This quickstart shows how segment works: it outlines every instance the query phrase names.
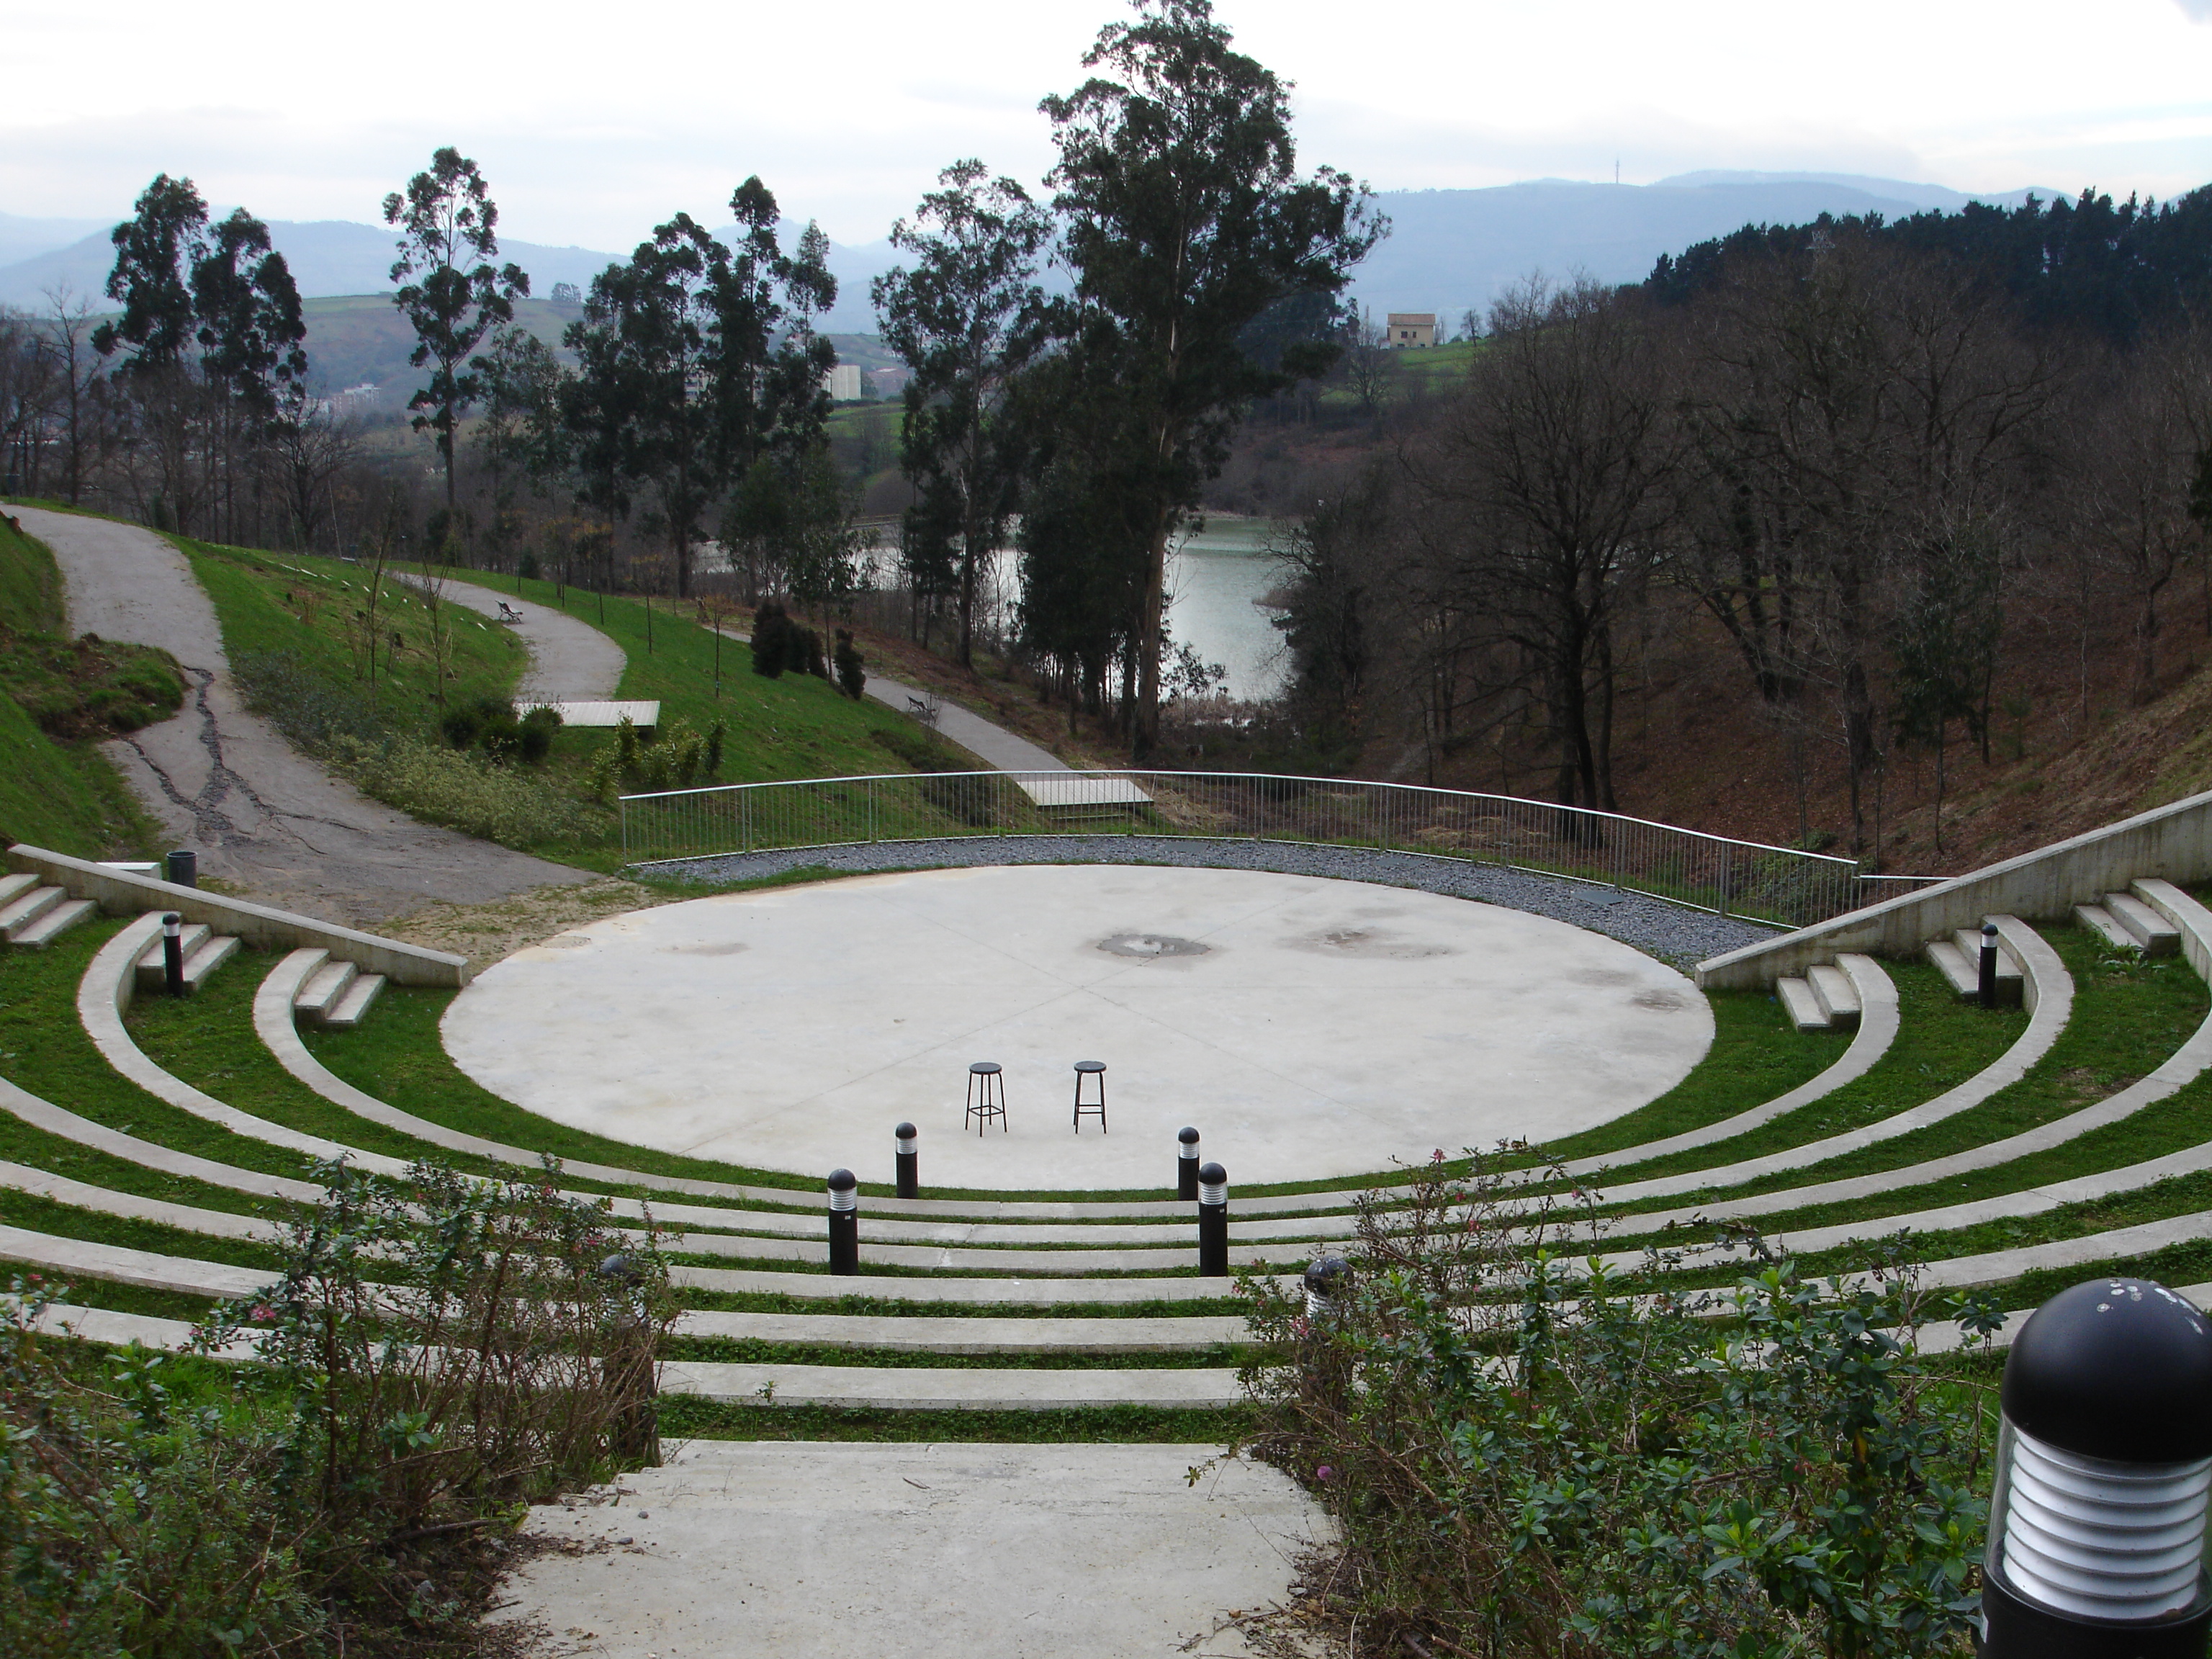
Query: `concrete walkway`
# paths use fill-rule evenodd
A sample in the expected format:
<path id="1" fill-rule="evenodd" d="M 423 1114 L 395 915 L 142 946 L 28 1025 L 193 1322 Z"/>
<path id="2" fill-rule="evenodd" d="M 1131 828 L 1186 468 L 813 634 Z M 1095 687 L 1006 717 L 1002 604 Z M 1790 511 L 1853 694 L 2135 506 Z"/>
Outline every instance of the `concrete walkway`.
<path id="1" fill-rule="evenodd" d="M 1218 1449 L 1198 1444 L 908 1444 L 705 1442 L 683 1445 L 663 1468 L 639 1472 L 569 1505 L 532 1508 L 526 1529 L 550 1547 L 503 1587 L 513 1602 L 498 1619 L 542 1620 L 550 1653 L 605 1659 L 836 1659 L 873 1651 L 915 1659 L 1140 1659 L 1253 1654 L 1235 1619 L 1288 1601 L 1298 1556 L 1327 1536 L 1327 1521 L 1291 1480 L 1268 1467 L 1236 1462 L 1188 1480 Z"/>
<path id="2" fill-rule="evenodd" d="M 173 845 L 197 850 L 202 875 L 222 879 L 257 900 L 364 927 L 383 922 L 434 900 L 481 903 L 550 884 L 593 880 L 588 874 L 422 823 L 362 795 L 289 746 L 271 725 L 247 711 L 228 668 L 216 611 L 181 553 L 152 532 L 111 520 L 21 507 L 12 509 L 27 532 L 52 549 L 62 573 L 70 631 L 165 648 L 185 667 L 191 689 L 179 715 L 107 745 L 110 752 Z"/>
<path id="3" fill-rule="evenodd" d="M 942 736 L 983 760 L 990 769 L 1003 771 L 1066 771 L 1072 769 L 1051 752 L 957 704 L 903 682 L 869 672 L 865 677 L 864 691 L 869 697 L 908 715 L 921 719 L 922 710 L 935 704 L 934 729 Z M 721 630 L 726 638 L 749 646 L 751 635 L 726 628 Z"/>
<path id="4" fill-rule="evenodd" d="M 951 702 L 938 698 L 935 728 L 940 735 L 975 755 L 993 769 L 1003 771 L 1065 771 L 1071 769 L 1048 750 Z M 904 714 L 915 714 L 915 704 L 928 704 L 931 695 L 898 681 L 870 672 L 864 685 L 867 696 Z"/>
<path id="5" fill-rule="evenodd" d="M 498 617 L 502 605 L 522 613 L 522 622 L 513 624 L 529 651 L 531 660 L 515 694 L 518 702 L 607 700 L 615 696 L 628 662 L 624 652 L 606 634 L 559 609 L 502 593 L 469 581 L 447 576 L 443 590 L 445 599 L 487 617 Z M 418 589 L 424 586 L 422 576 L 410 574 L 403 578 Z"/>

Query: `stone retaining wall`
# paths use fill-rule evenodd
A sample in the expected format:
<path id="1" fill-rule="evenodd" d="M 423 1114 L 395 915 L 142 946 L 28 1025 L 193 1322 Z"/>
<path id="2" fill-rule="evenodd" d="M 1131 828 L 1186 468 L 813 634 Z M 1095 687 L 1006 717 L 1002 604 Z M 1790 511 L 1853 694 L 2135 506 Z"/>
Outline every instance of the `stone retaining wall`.
<path id="1" fill-rule="evenodd" d="M 470 974 L 466 958 L 373 935 L 304 915 L 125 872 L 23 843 L 8 848 L 7 865 L 13 871 L 33 872 L 79 896 L 94 900 L 107 915 L 134 915 L 150 910 L 170 910 L 262 950 L 319 947 L 368 973 L 380 974 L 398 985 L 458 988 L 468 983 Z"/>
<path id="2" fill-rule="evenodd" d="M 2212 792 L 2207 792 L 1888 901 L 1707 959 L 1695 969 L 1698 984 L 1706 989 L 1760 988 L 1850 951 L 1899 959 L 1917 954 L 1929 939 L 1963 928 L 1978 928 L 1988 916 L 2009 914 L 2033 921 L 2063 921 L 2075 906 L 2128 888 L 2135 879 L 2157 878 L 2186 886 L 2212 878 Z"/>

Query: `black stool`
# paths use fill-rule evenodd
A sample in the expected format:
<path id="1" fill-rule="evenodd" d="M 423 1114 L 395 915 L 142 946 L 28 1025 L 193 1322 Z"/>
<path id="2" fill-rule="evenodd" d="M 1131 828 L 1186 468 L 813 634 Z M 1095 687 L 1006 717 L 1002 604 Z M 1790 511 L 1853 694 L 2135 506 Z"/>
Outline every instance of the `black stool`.
<path id="1" fill-rule="evenodd" d="M 1105 1132 L 1107 1125 L 1104 1085 L 1105 1063 L 1095 1060 L 1085 1060 L 1074 1063 L 1075 1091 L 1073 1116 L 1074 1128 L 1079 1133 L 1081 1117 L 1087 1113 L 1095 1114 L 1100 1120 L 1102 1133 Z M 1096 1079 L 1098 1096 L 1095 1103 L 1086 1103 L 1083 1097 L 1083 1083 L 1086 1075 Z"/>
<path id="2" fill-rule="evenodd" d="M 1002 1066 L 996 1062 L 979 1061 L 970 1065 L 966 1113 L 963 1121 L 963 1131 L 969 1121 L 975 1121 L 980 1136 L 984 1131 L 990 1118 L 996 1117 L 1001 1123 L 1002 1133 L 1006 1132 Z"/>

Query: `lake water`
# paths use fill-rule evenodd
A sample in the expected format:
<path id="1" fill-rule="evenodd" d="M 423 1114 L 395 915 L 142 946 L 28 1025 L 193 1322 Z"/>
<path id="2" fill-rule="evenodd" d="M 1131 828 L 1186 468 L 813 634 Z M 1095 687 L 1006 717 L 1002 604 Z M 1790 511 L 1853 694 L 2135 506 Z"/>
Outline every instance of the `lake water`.
<path id="1" fill-rule="evenodd" d="M 1285 538 L 1290 526 L 1278 520 L 1214 517 L 1202 532 L 1185 534 L 1171 550 L 1166 577 L 1169 599 L 1168 629 L 1173 641 L 1190 644 L 1206 663 L 1220 665 L 1229 672 L 1222 690 L 1241 700 L 1261 701 L 1279 693 L 1287 679 L 1289 663 L 1281 633 L 1272 625 L 1277 612 L 1255 602 L 1283 582 L 1281 567 L 1267 550 Z M 1010 549 L 994 560 L 981 585 L 981 611 L 1002 621 L 1012 615 L 1018 598 L 1018 561 Z M 873 551 L 873 580 L 886 587 L 896 585 L 895 550 L 880 543 Z"/>
<path id="2" fill-rule="evenodd" d="M 1280 631 L 1272 625 L 1277 612 L 1255 602 L 1284 580 L 1280 566 L 1267 550 L 1270 543 L 1280 544 L 1288 527 L 1273 520 L 1212 518 L 1203 531 L 1184 536 L 1172 550 L 1167 571 L 1170 634 L 1176 642 L 1190 644 L 1203 659 L 1227 668 L 1226 693 L 1239 699 L 1259 700 L 1282 690 L 1290 667 Z"/>

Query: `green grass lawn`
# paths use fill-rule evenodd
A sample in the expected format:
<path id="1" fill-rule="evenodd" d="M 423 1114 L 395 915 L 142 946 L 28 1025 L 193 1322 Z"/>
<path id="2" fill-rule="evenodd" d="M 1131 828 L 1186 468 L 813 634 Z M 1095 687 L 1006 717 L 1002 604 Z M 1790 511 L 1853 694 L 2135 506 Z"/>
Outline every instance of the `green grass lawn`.
<path id="1" fill-rule="evenodd" d="M 68 638 L 58 570 L 48 550 L 0 516 L 0 842 L 20 841 L 80 857 L 151 857 L 161 844 L 161 834 L 99 746 L 96 739 L 173 712 L 183 695 L 182 679 L 165 653 L 133 647 L 80 647 Z"/>
<path id="2" fill-rule="evenodd" d="M 105 919 L 79 927 L 42 951 L 0 951 L 0 1073 L 26 1091 L 94 1121 L 154 1143 L 231 1165 L 301 1179 L 312 1175 L 307 1162 L 293 1152 L 228 1131 L 158 1099 L 113 1072 L 76 1022 L 74 1000 L 77 983 L 91 957 L 125 922 Z M 274 1200 L 151 1169 L 56 1136 L 0 1111 L 0 1157 L 120 1192 L 241 1214 L 282 1214 L 287 1206 Z M 159 1002 L 166 1018 L 188 1019 L 193 1001 Z"/>
<path id="3" fill-rule="evenodd" d="M 301 555 L 280 555 L 187 541 L 181 543 L 218 612 L 227 651 L 257 703 L 298 743 L 331 758 L 333 731 L 374 741 L 398 736 L 434 744 L 445 713 L 483 696 L 511 696 L 528 659 L 520 635 L 450 600 L 435 614 L 420 593 L 391 584 L 372 631 L 365 623 L 366 566 Z M 767 679 L 751 674 L 747 648 L 702 626 L 693 607 L 559 587 L 549 582 L 484 577 L 482 587 L 558 606 L 613 638 L 628 659 L 618 696 L 660 702 L 662 734 L 679 722 L 701 733 L 724 727 L 719 782 L 914 771 L 917 757 L 933 769 L 953 769 L 972 763 L 903 715 L 880 704 L 847 699 L 829 682 L 800 674 Z M 609 731 L 562 731 L 541 767 L 515 769 L 520 781 L 562 805 L 497 832 L 508 844 L 559 860 L 611 872 L 623 863 L 613 815 L 589 781 L 593 759 L 615 739 Z M 441 815 L 364 775 L 365 788 L 459 828 L 477 827 L 454 814 Z M 451 641 L 442 653 L 433 645 L 436 628 Z"/>
<path id="4" fill-rule="evenodd" d="M 1893 962 L 1883 964 L 1898 989 L 1903 1023 L 1889 1049 L 1863 1074 L 1826 1097 L 1734 1138 L 1607 1171 L 1609 1182 L 1621 1183 L 1719 1166 L 1782 1151 L 1890 1117 L 1933 1098 L 1984 1069 L 2007 1049 L 2025 1028 L 2026 1015 L 2019 1010 L 1985 1011 L 1960 1002 L 1932 964 Z M 1686 1196 L 1638 1201 L 1628 1207 L 1675 1207 L 1695 1200 Z M 1771 1178 L 1772 1185 L 1799 1185 L 1803 1175 L 1793 1170 Z M 1731 1195 L 1765 1190 L 1765 1182 L 1754 1182 L 1726 1189 Z"/>
<path id="5" fill-rule="evenodd" d="M 405 567 L 388 567 L 373 636 L 376 662 L 368 659 L 372 638 L 365 618 L 368 568 L 327 558 L 245 550 L 179 538 L 196 577 L 216 605 L 226 652 L 234 668 L 252 658 L 288 653 L 315 678 L 356 687 L 392 720 L 414 722 L 431 719 L 440 707 L 429 608 L 421 595 L 395 579 Z M 449 703 L 480 695 L 510 695 L 527 661 L 527 651 L 514 633 L 461 606 L 448 604 L 439 619 L 452 642 L 445 696 Z"/>

